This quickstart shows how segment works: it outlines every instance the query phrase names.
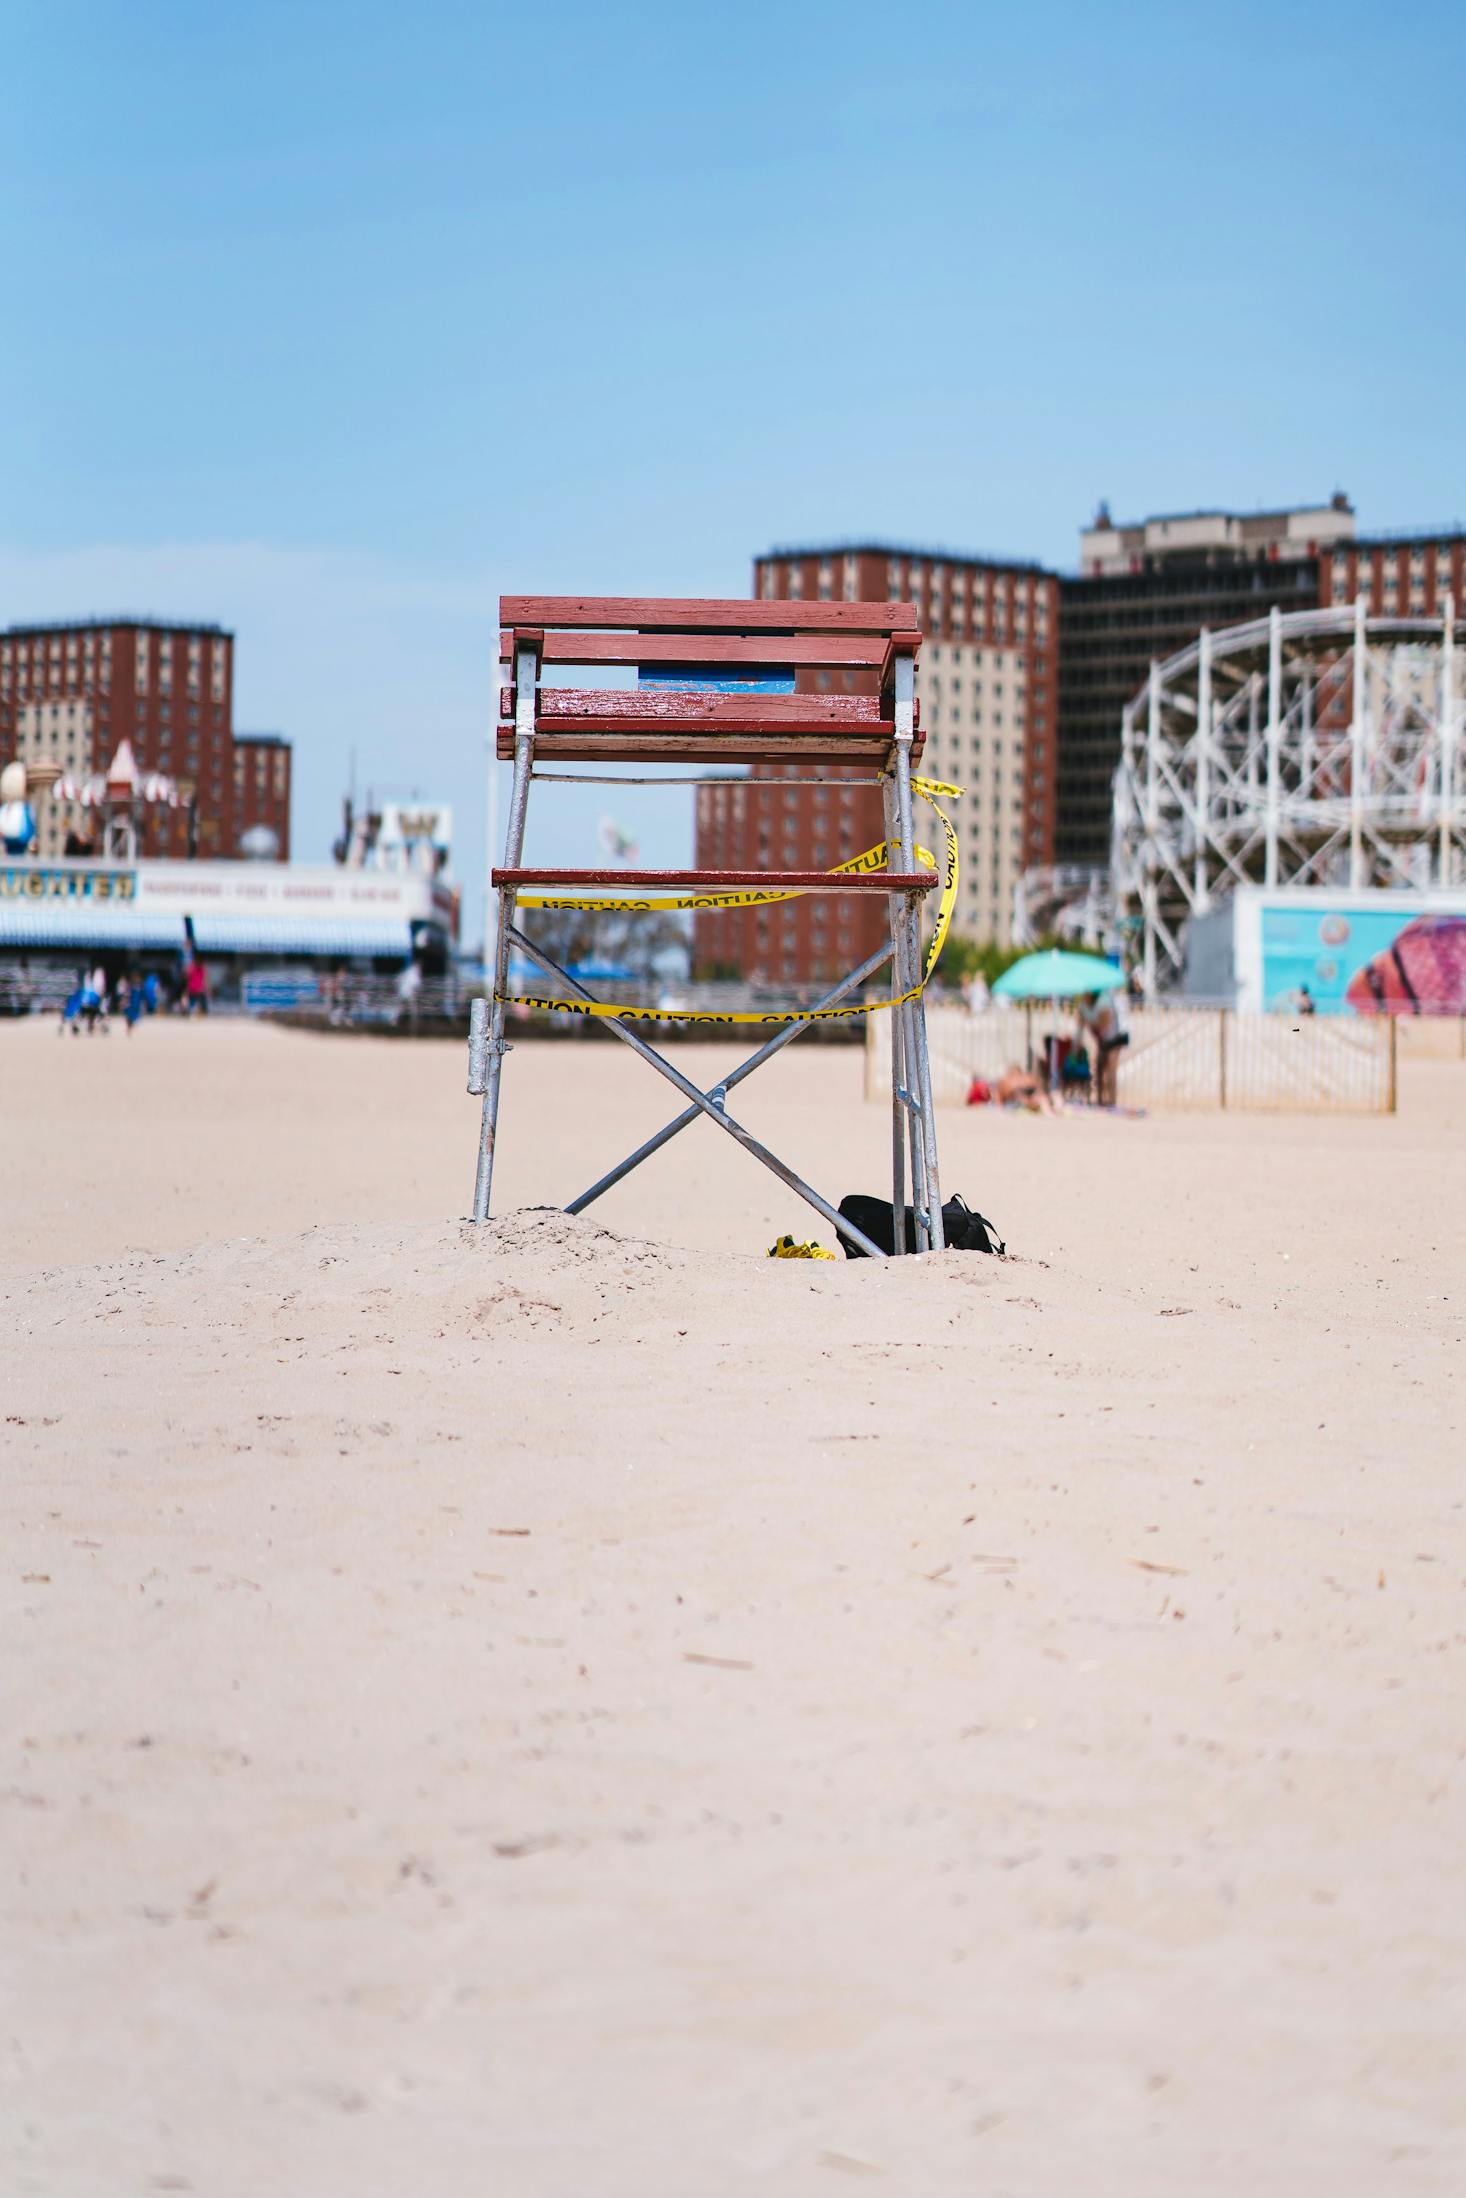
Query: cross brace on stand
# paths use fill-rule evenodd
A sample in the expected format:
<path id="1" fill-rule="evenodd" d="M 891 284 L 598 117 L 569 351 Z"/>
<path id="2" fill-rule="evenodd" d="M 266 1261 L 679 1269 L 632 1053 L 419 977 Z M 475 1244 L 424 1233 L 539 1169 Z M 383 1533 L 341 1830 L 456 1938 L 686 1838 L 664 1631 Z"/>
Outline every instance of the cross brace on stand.
<path id="1" fill-rule="evenodd" d="M 726 1112 L 726 1093 L 888 961 L 892 963 L 893 1170 L 894 1246 L 906 1249 L 908 1137 L 916 1248 L 942 1248 L 941 1202 L 920 973 L 919 903 L 936 879 L 916 869 L 910 766 L 917 735 L 913 676 L 920 637 L 910 605 L 505 598 L 502 654 L 514 667 L 498 749 L 515 763 L 504 866 L 490 880 L 500 908 L 493 1001 L 473 1003 L 468 1089 L 485 1097 L 473 1218 L 482 1222 L 489 1212 L 511 944 L 589 1006 L 602 1004 L 514 923 L 516 896 L 524 884 L 686 887 L 703 902 L 734 886 L 780 896 L 793 891 L 882 892 L 890 910 L 891 939 L 809 1010 L 793 1010 L 776 1034 L 711 1090 L 701 1091 L 613 1010 L 602 1019 L 691 1104 L 566 1209 L 578 1213 L 702 1114 L 714 1122 L 869 1257 L 885 1255 L 798 1174 Z M 861 873 L 604 873 L 520 868 L 529 785 L 537 747 L 553 760 L 668 763 L 683 760 L 785 761 L 800 756 L 883 766 L 888 869 Z M 728 692 L 730 669 L 739 666 L 775 666 L 839 665 L 880 671 L 879 697 Z M 674 666 L 678 685 L 655 692 L 542 688 L 539 673 L 545 661 L 626 665 L 647 662 Z"/>

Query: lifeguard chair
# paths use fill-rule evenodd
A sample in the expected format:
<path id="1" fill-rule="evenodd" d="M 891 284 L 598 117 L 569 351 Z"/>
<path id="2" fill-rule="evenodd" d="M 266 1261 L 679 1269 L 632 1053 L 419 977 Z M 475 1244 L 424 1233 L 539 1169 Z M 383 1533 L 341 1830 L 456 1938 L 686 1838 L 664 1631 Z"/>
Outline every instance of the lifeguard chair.
<path id="1" fill-rule="evenodd" d="M 511 947 L 566 988 L 552 1004 L 564 1011 L 598 1015 L 688 1102 L 677 1117 L 564 1209 L 578 1213 L 701 1115 L 744 1147 L 863 1253 L 883 1257 L 878 1247 L 727 1112 L 728 1092 L 819 1017 L 860 1011 L 840 1004 L 890 962 L 892 1030 L 892 1175 L 896 1249 L 907 1248 L 907 1155 L 916 1248 L 943 1248 L 941 1197 L 923 1001 L 919 913 L 924 896 L 941 885 L 949 907 L 957 852 L 949 825 L 945 875 L 919 862 L 913 822 L 913 763 L 922 741 L 915 699 L 915 670 L 921 639 L 913 605 L 888 602 L 599 599 L 515 596 L 501 598 L 501 704 L 496 754 L 514 764 L 503 865 L 490 873 L 499 908 L 493 998 L 473 1002 L 468 1089 L 484 1097 L 472 1220 L 484 1222 L 490 1210 Z M 515 924 L 516 901 L 526 888 L 688 896 L 678 907 L 716 907 L 730 896 L 824 893 L 886 895 L 891 938 L 814 1005 L 781 1013 L 689 1016 L 700 1023 L 778 1023 L 777 1032 L 711 1090 L 700 1090 L 640 1034 L 637 1021 L 678 1019 L 674 1012 L 602 1002 Z M 522 866 L 526 813 L 532 785 L 587 781 L 582 772 L 547 767 L 598 765 L 597 784 L 635 766 L 745 765 L 756 784 L 759 765 L 782 765 L 779 786 L 830 782 L 786 775 L 791 766 L 839 768 L 882 791 L 887 836 L 876 866 L 820 871 L 605 870 Z M 543 685 L 545 666 L 638 671 L 637 688 Z M 875 674 L 874 693 L 798 693 L 795 675 L 814 669 Z M 714 783 L 706 771 L 681 783 Z"/>

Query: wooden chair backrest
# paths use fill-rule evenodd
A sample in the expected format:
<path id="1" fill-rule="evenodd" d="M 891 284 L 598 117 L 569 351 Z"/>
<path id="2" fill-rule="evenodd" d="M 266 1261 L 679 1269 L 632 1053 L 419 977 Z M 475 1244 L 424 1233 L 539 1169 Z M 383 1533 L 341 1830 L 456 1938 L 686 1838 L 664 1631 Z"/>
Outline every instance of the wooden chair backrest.
<path id="1" fill-rule="evenodd" d="M 728 599 L 672 599 L 512 596 L 501 598 L 501 659 L 508 668 L 499 738 L 499 754 L 510 754 L 519 652 L 532 649 L 539 665 L 646 669 L 664 674 L 653 689 L 540 687 L 536 704 L 537 741 L 546 753 L 565 759 L 614 756 L 617 761 L 747 760 L 803 753 L 868 757 L 891 738 L 896 661 L 919 654 L 921 635 L 914 606 L 906 603 Z M 790 679 L 824 671 L 855 673 L 874 694 L 766 692 L 736 684 L 741 673 Z M 666 678 L 685 671 L 685 683 Z"/>

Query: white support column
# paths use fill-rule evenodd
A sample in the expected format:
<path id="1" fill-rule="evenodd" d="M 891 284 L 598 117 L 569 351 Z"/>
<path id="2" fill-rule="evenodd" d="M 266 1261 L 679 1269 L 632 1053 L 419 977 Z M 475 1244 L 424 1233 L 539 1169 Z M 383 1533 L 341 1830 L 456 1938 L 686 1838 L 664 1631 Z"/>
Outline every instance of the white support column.
<path id="1" fill-rule="evenodd" d="M 1265 851 L 1265 885 L 1275 888 L 1279 875 L 1279 838 L 1281 807 L 1282 663 L 1280 607 L 1274 603 L 1269 616 L 1268 716 L 1266 731 L 1267 766 Z"/>
<path id="2" fill-rule="evenodd" d="M 1195 803 L 1197 815 L 1193 878 L 1194 909 L 1198 914 L 1207 911 L 1210 905 L 1207 853 L 1210 834 L 1210 770 L 1212 739 L 1212 639 L 1210 629 L 1203 627 L 1200 636 L 1200 647 L 1196 741 Z"/>
<path id="3" fill-rule="evenodd" d="M 1363 841 L 1364 788 L 1366 758 L 1367 662 L 1367 618 L 1365 598 L 1361 592 L 1355 599 L 1354 618 L 1350 809 L 1350 885 L 1352 890 L 1361 890 L 1366 884 Z"/>
<path id="4" fill-rule="evenodd" d="M 483 959 L 484 985 L 492 986 L 496 967 L 498 915 L 498 899 L 490 881 L 496 858 L 498 827 L 497 729 L 500 700 L 496 690 L 495 701 L 495 722 L 489 730 L 488 743 L 485 826 L 486 832 L 484 879 L 485 905 Z"/>
<path id="5" fill-rule="evenodd" d="M 1155 1005 L 1157 984 L 1157 896 L 1154 875 L 1147 874 L 1142 885 L 1143 936 L 1142 983 L 1145 1000 L 1148 1005 Z"/>
<path id="6" fill-rule="evenodd" d="M 1247 701 L 1246 789 L 1247 797 L 1247 819 L 1249 832 L 1256 829 L 1260 777 L 1258 759 L 1259 713 L 1259 685 L 1257 673 L 1253 671 L 1248 674 L 1246 685 Z"/>
<path id="7" fill-rule="evenodd" d="M 914 1102 L 910 1125 L 912 1186 L 916 1208 L 917 1250 L 944 1250 L 935 1119 L 923 1001 L 920 995 L 897 1012 L 905 1018 L 904 1045 L 906 1083 Z M 893 723 L 901 870 L 911 874 L 917 868 L 910 777 L 910 759 L 914 738 L 914 661 L 910 655 L 898 654 L 894 666 Z M 919 900 L 915 894 L 905 897 L 900 926 L 906 968 L 903 990 L 919 982 L 921 961 Z"/>
<path id="8" fill-rule="evenodd" d="M 1151 660 L 1147 692 L 1146 771 L 1146 831 L 1154 838 L 1159 832 L 1160 685 L 1158 663 Z"/>
<path id="9" fill-rule="evenodd" d="M 904 1021 L 901 1009 L 892 1008 L 890 1017 L 892 1120 L 893 1248 L 898 1255 L 904 1251 L 908 1205 L 906 1182 L 906 1081 L 904 1063 Z M 894 866 L 901 842 L 894 777 L 887 777 L 882 790 L 885 825 L 887 868 Z M 893 999 L 903 990 L 904 949 L 900 933 L 896 901 L 888 900 L 888 917 L 891 939 L 891 988 Z"/>
<path id="10" fill-rule="evenodd" d="M 484 1097 L 472 1220 L 481 1224 L 489 1217 L 502 1065 L 506 1049 L 504 996 L 508 978 L 509 936 L 516 904 L 515 888 L 495 889 L 490 875 L 490 895 L 498 902 L 493 990 L 490 1003 L 484 1067 Z M 516 868 L 521 862 L 534 742 L 540 662 L 539 647 L 519 645 L 515 657 L 515 731 L 514 770 L 503 867 Z"/>
<path id="11" fill-rule="evenodd" d="M 1159 665 L 1154 658 L 1151 662 L 1147 694 L 1146 776 L 1146 852 L 1143 893 L 1145 913 L 1144 970 L 1143 982 L 1147 1001 L 1153 1005 L 1156 994 L 1156 931 L 1158 916 L 1160 699 Z"/>
<path id="12" fill-rule="evenodd" d="M 1128 828 L 1133 821 L 1135 802 L 1135 743 L 1132 705 L 1128 701 L 1122 708 L 1121 761 L 1112 784 L 1110 871 L 1117 914 L 1124 914 L 1135 897 L 1137 884 L 1134 848 Z"/>
<path id="13" fill-rule="evenodd" d="M 1457 724 L 1455 693 L 1454 643 L 1454 600 L 1448 591 L 1444 601 L 1438 738 L 1440 746 L 1440 816 L 1438 882 L 1443 889 L 1455 884 L 1455 759 Z"/>

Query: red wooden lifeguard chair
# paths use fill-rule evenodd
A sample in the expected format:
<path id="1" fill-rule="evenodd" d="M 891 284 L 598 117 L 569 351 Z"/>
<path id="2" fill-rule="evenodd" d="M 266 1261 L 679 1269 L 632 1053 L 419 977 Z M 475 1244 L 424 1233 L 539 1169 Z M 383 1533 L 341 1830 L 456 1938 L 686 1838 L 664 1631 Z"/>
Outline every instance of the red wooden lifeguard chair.
<path id="1" fill-rule="evenodd" d="M 606 1014 L 612 1031 L 668 1080 L 689 1104 L 679 1116 L 566 1208 L 577 1213 L 701 1114 L 747 1149 L 863 1252 L 881 1257 L 878 1247 L 727 1112 L 726 1093 L 811 1023 L 891 962 L 893 1199 L 897 1250 L 906 1248 L 907 1153 L 916 1248 L 943 1248 L 936 1133 L 923 1009 L 919 911 L 923 897 L 944 880 L 918 862 L 912 815 L 912 762 L 922 743 L 913 689 L 921 638 L 913 605 L 897 603 L 608 599 L 514 596 L 501 599 L 501 660 L 506 664 L 496 753 L 514 766 L 503 864 L 490 875 L 500 906 L 493 999 L 473 1003 L 468 1089 L 484 1098 L 473 1220 L 489 1215 L 511 947 L 561 982 L 569 1011 Z M 711 1090 L 702 1091 L 640 1036 L 637 1014 L 600 1002 L 515 924 L 516 896 L 535 885 L 556 893 L 587 888 L 709 896 L 750 891 L 884 894 L 890 910 L 890 940 L 813 1006 L 781 1015 L 698 1019 L 779 1021 L 778 1032 Z M 882 789 L 886 824 L 885 866 L 860 872 L 531 869 L 521 863 L 530 786 L 576 776 L 544 765 L 609 765 L 744 764 L 756 781 L 759 764 L 841 766 Z M 544 666 L 635 669 L 658 683 L 633 689 L 543 685 Z M 795 674 L 813 669 L 876 673 L 876 693 L 796 693 Z"/>

